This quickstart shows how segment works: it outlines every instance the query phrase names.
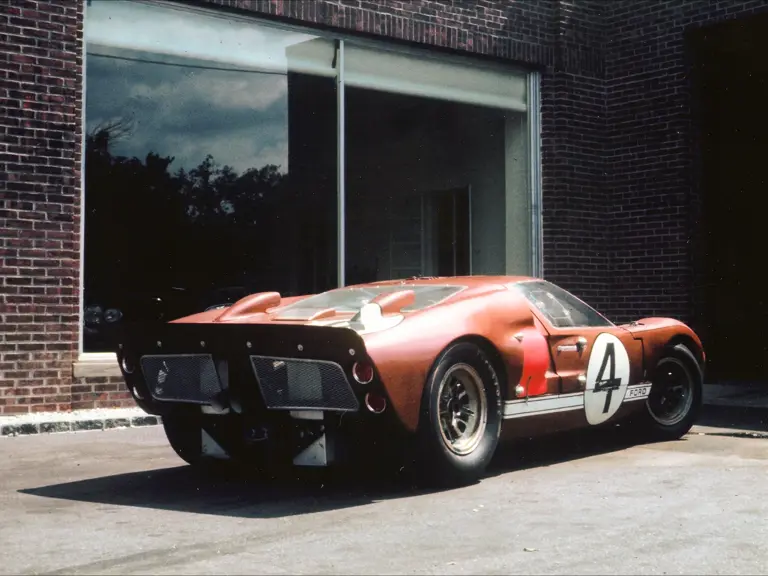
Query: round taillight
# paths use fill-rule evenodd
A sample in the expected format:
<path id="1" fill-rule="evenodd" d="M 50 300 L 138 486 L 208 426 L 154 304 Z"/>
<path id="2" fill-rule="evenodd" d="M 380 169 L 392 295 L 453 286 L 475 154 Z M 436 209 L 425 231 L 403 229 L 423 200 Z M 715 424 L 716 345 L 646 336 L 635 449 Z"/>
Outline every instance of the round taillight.
<path id="1" fill-rule="evenodd" d="M 137 388 L 128 385 L 128 389 L 137 400 L 143 400 L 143 396 L 139 393 Z"/>
<path id="2" fill-rule="evenodd" d="M 126 356 L 124 356 L 121 361 L 121 365 L 124 373 L 128 374 L 132 374 L 135 369 L 133 362 Z"/>
<path id="3" fill-rule="evenodd" d="M 373 366 L 369 363 L 365 362 L 357 362 L 353 365 L 352 372 L 353 376 L 358 383 L 363 384 L 369 384 L 373 380 L 374 374 Z"/>
<path id="4" fill-rule="evenodd" d="M 387 401 L 385 397 L 381 395 L 374 393 L 368 393 L 365 397 L 365 403 L 368 410 L 376 414 L 380 414 L 386 409 L 387 405 Z"/>

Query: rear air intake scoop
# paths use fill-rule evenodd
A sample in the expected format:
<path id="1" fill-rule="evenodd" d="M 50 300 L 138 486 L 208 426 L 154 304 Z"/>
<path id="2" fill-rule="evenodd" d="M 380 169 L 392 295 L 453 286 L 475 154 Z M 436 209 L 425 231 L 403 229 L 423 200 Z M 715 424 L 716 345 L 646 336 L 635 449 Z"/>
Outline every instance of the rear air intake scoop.
<path id="1" fill-rule="evenodd" d="M 390 293 L 382 293 L 370 302 L 376 304 L 380 307 L 382 315 L 396 314 L 400 313 L 403 308 L 413 305 L 415 301 L 415 291 L 408 289 Z"/>
<path id="2" fill-rule="evenodd" d="M 266 313 L 268 309 L 274 308 L 280 305 L 282 299 L 280 292 L 261 292 L 244 297 L 228 308 L 220 315 L 216 318 L 215 322 L 224 322 L 233 320 L 247 316 Z"/>

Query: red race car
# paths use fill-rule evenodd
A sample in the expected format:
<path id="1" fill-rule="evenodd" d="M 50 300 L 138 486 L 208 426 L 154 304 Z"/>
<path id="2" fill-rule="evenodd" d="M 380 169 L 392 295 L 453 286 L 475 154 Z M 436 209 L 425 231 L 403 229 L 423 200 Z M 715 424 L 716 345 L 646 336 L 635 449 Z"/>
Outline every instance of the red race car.
<path id="1" fill-rule="evenodd" d="M 705 356 L 699 337 L 683 323 L 669 318 L 646 318 L 619 327 L 573 295 L 547 281 L 528 277 L 472 276 L 386 281 L 340 288 L 313 295 L 285 298 L 274 292 L 252 294 L 227 307 L 213 309 L 166 323 L 126 325 L 120 334 L 117 354 L 127 385 L 138 405 L 148 413 L 160 415 L 170 444 L 183 459 L 194 465 L 224 459 L 255 466 L 328 466 L 338 462 L 353 462 L 356 454 L 384 452 L 386 446 L 408 455 L 431 479 L 444 483 L 467 483 L 481 476 L 502 439 L 620 423 L 646 439 L 676 439 L 687 433 L 700 410 Z"/>

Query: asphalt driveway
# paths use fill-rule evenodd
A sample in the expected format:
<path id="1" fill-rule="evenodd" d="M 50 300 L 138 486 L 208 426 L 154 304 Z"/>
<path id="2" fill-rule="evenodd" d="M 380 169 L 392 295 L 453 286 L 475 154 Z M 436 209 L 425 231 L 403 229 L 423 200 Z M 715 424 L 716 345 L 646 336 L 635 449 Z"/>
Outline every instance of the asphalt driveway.
<path id="1" fill-rule="evenodd" d="M 724 413 L 706 423 L 716 427 L 698 427 L 682 442 L 626 447 L 594 434 L 579 434 L 517 447 L 496 463 L 486 479 L 474 486 L 442 492 L 419 492 L 402 483 L 375 479 L 298 481 L 284 486 L 267 485 L 245 477 L 211 478 L 195 474 L 171 452 L 159 426 L 0 439 L 0 538 L 2 557 L 0 572 L 7 574 L 197 574 L 201 573 L 338 574 L 465 574 L 579 574 L 720 574 L 768 572 L 768 443 L 760 417 Z"/>

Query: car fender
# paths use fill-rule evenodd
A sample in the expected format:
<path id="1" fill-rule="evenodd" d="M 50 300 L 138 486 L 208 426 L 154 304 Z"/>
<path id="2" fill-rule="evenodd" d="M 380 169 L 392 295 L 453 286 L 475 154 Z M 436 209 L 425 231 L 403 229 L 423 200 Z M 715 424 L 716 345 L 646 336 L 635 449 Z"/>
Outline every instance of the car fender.
<path id="1" fill-rule="evenodd" d="M 426 381 L 442 353 L 455 342 L 465 340 L 476 341 L 493 356 L 502 386 L 502 394 L 505 399 L 520 381 L 523 368 L 523 345 L 514 337 L 520 330 L 534 328 L 533 317 L 527 306 L 503 287 L 497 292 L 448 304 L 443 304 L 409 315 L 396 327 L 364 336 L 367 353 L 376 366 L 376 370 L 393 408 L 405 428 L 410 431 L 416 431 L 421 411 L 421 401 Z"/>
<path id="2" fill-rule="evenodd" d="M 633 337 L 642 341 L 643 345 L 644 371 L 646 375 L 650 374 L 664 354 L 667 348 L 681 343 L 688 348 L 698 364 L 703 375 L 706 362 L 706 356 L 703 345 L 699 337 L 691 327 L 676 319 L 659 317 L 647 317 L 622 327 L 631 333 Z"/>

